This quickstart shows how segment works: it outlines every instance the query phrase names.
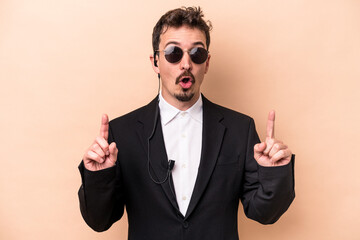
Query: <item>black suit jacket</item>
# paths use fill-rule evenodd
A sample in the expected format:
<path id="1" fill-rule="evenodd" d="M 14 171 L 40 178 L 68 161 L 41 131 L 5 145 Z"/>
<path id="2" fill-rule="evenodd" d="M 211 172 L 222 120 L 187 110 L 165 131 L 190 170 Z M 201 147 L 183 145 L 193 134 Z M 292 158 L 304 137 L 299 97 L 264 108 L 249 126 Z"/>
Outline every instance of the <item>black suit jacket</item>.
<path id="1" fill-rule="evenodd" d="M 161 184 L 156 184 L 150 179 L 149 172 L 159 182 L 167 176 L 168 160 L 164 143 L 160 121 L 157 122 L 156 130 L 150 142 L 150 154 L 151 166 L 148 165 L 148 139 L 153 129 L 157 104 L 157 98 L 145 106 L 110 122 L 109 142 L 115 141 L 119 150 L 116 166 L 111 168 L 96 172 L 92 172 L 85 169 L 82 162 L 79 167 L 83 182 L 79 192 L 79 196 L 81 212 L 88 225 L 96 231 L 103 231 L 108 229 L 113 223 L 121 218 L 126 207 L 129 225 L 128 240 L 181 240 L 195 240 L 199 239 L 214 240 L 238 240 L 237 217 L 239 202 L 241 199 L 246 216 L 264 224 L 274 223 L 287 210 L 295 195 L 294 190 L 293 159 L 288 165 L 279 167 L 262 167 L 258 165 L 253 156 L 253 147 L 259 140 L 255 127 L 253 119 L 240 113 L 225 108 L 212 103 L 203 97 L 203 132 L 201 158 L 196 182 L 186 215 L 180 214 L 171 180 Z"/>

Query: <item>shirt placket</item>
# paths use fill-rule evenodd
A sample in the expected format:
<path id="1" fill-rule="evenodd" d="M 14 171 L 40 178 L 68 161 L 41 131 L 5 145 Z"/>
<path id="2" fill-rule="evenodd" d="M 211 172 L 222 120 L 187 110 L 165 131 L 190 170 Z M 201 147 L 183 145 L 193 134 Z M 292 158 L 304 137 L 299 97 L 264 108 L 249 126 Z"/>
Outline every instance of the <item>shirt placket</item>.
<path id="1" fill-rule="evenodd" d="M 180 159 L 180 165 L 179 163 L 180 171 L 180 179 L 181 179 L 179 192 L 178 201 L 180 201 L 180 208 L 181 212 L 185 215 L 186 210 L 188 206 L 190 198 L 189 182 L 190 178 L 189 166 L 190 154 L 189 156 L 190 151 L 189 140 L 189 130 L 190 118 L 189 113 L 185 112 L 181 112 L 179 120 L 180 126 L 179 147 L 178 152 Z"/>

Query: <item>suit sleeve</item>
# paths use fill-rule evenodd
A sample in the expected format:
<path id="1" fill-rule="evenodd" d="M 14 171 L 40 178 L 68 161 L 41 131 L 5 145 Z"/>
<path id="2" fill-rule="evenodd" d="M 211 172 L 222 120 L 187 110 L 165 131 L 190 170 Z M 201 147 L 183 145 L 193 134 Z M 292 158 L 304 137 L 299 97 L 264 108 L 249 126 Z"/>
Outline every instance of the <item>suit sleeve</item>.
<path id="1" fill-rule="evenodd" d="M 82 184 L 78 192 L 81 213 L 86 223 L 94 230 L 100 232 L 109 229 L 111 225 L 122 217 L 124 210 L 124 198 L 121 183 L 121 175 L 119 167 L 119 164 L 109 168 L 98 171 L 90 171 L 85 168 L 83 162 L 80 163 L 79 168 L 82 180 Z M 109 132 L 109 143 L 113 142 L 113 138 L 110 127 Z"/>
<path id="2" fill-rule="evenodd" d="M 271 224 L 277 221 L 288 208 L 295 197 L 294 184 L 294 156 L 293 154 L 290 163 L 284 166 L 274 167 L 264 167 L 259 165 L 254 158 L 254 145 L 260 141 L 256 131 L 254 121 L 251 120 L 249 129 L 247 151 L 245 165 L 244 182 L 241 199 L 246 216 L 263 224 Z"/>

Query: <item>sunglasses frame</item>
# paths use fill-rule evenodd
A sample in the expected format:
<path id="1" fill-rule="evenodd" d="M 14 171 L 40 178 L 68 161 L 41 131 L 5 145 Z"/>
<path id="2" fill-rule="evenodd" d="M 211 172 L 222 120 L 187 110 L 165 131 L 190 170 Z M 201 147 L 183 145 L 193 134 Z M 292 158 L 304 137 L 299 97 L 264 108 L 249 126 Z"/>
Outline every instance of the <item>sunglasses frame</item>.
<path id="1" fill-rule="evenodd" d="M 154 58 L 157 51 L 158 52 L 164 52 L 165 59 L 170 63 L 177 63 L 181 61 L 183 57 L 185 52 L 187 52 L 189 55 L 192 62 L 196 64 L 203 64 L 207 60 L 209 55 L 209 51 L 206 49 L 202 47 L 194 47 L 189 50 L 186 50 L 186 51 L 181 48 L 177 46 L 169 46 L 163 50 L 156 50 L 154 54 Z M 181 50 L 181 56 L 179 60 L 175 61 L 169 61 L 168 57 L 167 59 L 166 51 L 168 48 L 179 49 Z M 206 52 L 206 58 L 201 62 L 197 62 L 193 60 L 194 56 L 194 54 L 191 54 L 191 51 L 195 49 L 204 49 Z"/>

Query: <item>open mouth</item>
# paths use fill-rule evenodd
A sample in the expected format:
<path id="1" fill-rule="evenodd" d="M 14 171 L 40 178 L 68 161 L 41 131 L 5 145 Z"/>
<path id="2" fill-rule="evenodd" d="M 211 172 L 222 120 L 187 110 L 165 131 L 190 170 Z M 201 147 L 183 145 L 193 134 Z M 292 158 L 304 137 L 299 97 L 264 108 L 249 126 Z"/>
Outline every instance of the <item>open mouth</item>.
<path id="1" fill-rule="evenodd" d="M 191 78 L 189 77 L 185 77 L 181 79 L 181 82 L 185 83 L 189 83 L 187 82 L 191 81 Z"/>
<path id="2" fill-rule="evenodd" d="M 192 86 L 193 82 L 191 77 L 186 76 L 182 78 L 181 77 L 179 84 L 183 89 L 188 89 Z"/>

